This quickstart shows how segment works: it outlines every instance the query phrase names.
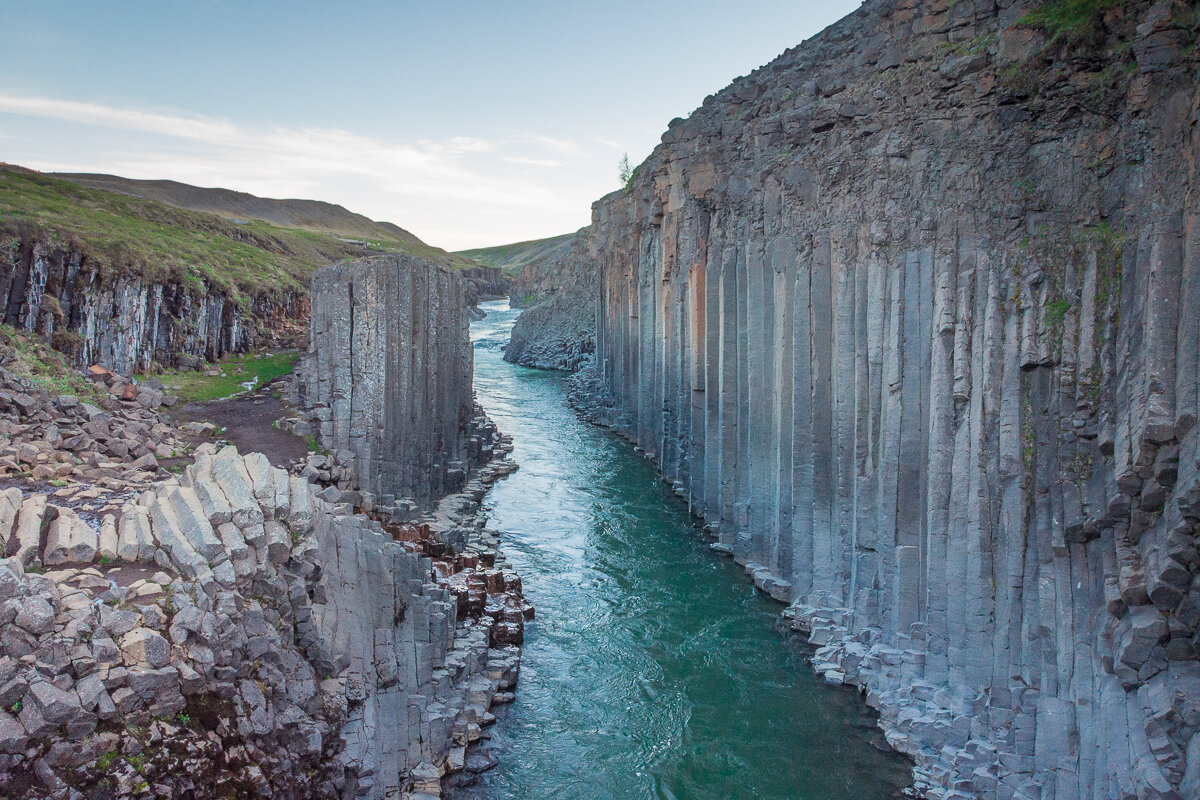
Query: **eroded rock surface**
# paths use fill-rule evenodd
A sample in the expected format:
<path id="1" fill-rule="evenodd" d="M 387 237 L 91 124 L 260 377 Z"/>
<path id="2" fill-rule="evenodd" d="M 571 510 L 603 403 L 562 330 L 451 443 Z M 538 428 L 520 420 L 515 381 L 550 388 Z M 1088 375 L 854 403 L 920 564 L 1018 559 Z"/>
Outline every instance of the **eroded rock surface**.
<path id="1" fill-rule="evenodd" d="M 308 296 L 293 292 L 263 295 L 244 305 L 235 302 L 218 288 L 167 280 L 153 281 L 132 270 L 116 273 L 78 249 L 28 235 L 10 247 L 0 248 L 0 321 L 38 335 L 68 354 L 79 366 L 99 364 L 125 375 L 145 371 L 153 365 L 194 367 L 203 362 L 271 343 L 272 338 L 302 330 L 308 314 Z"/>
<path id="2" fill-rule="evenodd" d="M 837 25 L 710 98 L 686 120 L 675 120 L 630 187 L 599 202 L 585 237 L 598 274 L 597 374 L 577 389 L 577 402 L 643 446 L 761 588 L 791 605 L 787 616 L 819 646 L 815 664 L 831 682 L 864 686 L 893 745 L 916 758 L 918 785 L 936 798 L 1188 798 L 1200 796 L 1200 540 L 1200 395 L 1199 63 L 1195 5 L 1178 2 L 1086 4 L 1082 28 L 1056 37 L 1024 16 L 1034 3 L 871 1 Z"/>

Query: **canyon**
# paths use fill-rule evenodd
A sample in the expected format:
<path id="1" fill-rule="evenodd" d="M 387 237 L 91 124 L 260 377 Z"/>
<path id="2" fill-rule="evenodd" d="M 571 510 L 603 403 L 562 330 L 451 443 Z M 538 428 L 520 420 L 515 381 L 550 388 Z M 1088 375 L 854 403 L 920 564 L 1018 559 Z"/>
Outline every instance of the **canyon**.
<path id="1" fill-rule="evenodd" d="M 0 791 L 14 797 L 272 796 L 425 800 L 441 796 L 793 796 L 802 792 L 893 798 L 903 791 L 933 800 L 1189 800 L 1200 796 L 1200 581 L 1200 10 L 1182 0 L 868 0 L 843 20 L 704 100 L 571 235 L 452 254 L 333 204 L 275 200 L 169 182 L 0 168 L 0 199 L 19 197 L 33 209 L 0 217 L 0 320 L 14 332 L 0 353 Z M 306 457 L 240 451 L 219 427 L 164 412 L 165 387 L 142 373 L 198 367 L 262 347 L 300 347 L 296 372 L 241 396 L 242 408 L 279 408 L 271 425 Z M 30 339 L 54 345 L 74 371 L 69 381 L 29 378 Z M 535 600 L 556 615 L 525 642 Z M 532 697 L 514 694 L 524 665 Z"/>

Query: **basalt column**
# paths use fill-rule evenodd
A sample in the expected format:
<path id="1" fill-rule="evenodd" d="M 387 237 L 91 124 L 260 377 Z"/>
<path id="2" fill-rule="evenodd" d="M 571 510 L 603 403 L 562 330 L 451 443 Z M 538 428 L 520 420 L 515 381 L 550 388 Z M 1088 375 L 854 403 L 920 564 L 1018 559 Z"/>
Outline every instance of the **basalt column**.
<path id="1" fill-rule="evenodd" d="M 1200 88 L 1194 3 L 1046 3 L 871 0 L 840 23 L 706 100 L 687 120 L 675 120 L 628 188 L 596 203 L 592 226 L 581 233 L 598 272 L 596 392 L 582 402 L 645 448 L 719 541 L 821 646 L 815 664 L 833 682 L 863 685 L 893 744 L 916 757 L 922 788 L 937 798 L 1200 798 L 1200 436 L 1195 425 L 1200 408 Z"/>
<path id="2" fill-rule="evenodd" d="M 473 449 L 469 427 L 473 418 L 472 363 L 465 281 L 461 274 L 412 257 L 391 254 L 335 265 L 315 273 L 312 283 L 312 324 L 310 349 L 301 373 L 300 400 L 314 418 L 320 443 L 330 449 L 352 451 L 361 490 L 374 495 L 383 508 L 407 497 L 426 510 L 434 500 L 460 487 L 471 464 Z"/>

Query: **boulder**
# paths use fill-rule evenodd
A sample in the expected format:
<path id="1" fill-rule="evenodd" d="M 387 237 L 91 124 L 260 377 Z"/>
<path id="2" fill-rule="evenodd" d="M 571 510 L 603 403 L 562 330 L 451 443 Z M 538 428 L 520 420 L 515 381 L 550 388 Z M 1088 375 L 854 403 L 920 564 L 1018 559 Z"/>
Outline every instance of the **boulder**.
<path id="1" fill-rule="evenodd" d="M 170 656 L 170 645 L 168 641 L 155 631 L 144 627 L 137 627 L 122 636 L 120 642 L 121 651 L 127 661 L 139 665 L 154 668 L 164 667 L 168 664 Z"/>
<path id="2" fill-rule="evenodd" d="M 47 566 L 59 565 L 69 563 L 90 563 L 95 560 L 99 545 L 98 533 L 80 519 L 70 508 L 57 509 L 57 516 L 51 522 L 48 531 L 43 559 Z"/>

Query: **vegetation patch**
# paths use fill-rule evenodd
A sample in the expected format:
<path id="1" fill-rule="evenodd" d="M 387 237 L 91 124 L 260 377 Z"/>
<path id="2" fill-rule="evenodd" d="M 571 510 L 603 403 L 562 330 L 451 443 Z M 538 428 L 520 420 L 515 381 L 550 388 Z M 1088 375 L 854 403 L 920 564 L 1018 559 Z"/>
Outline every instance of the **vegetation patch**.
<path id="1" fill-rule="evenodd" d="M 11 353 L 11 360 L 4 365 L 6 369 L 32 382 L 52 396 L 61 395 L 75 395 L 85 402 L 97 403 L 101 396 L 99 389 L 68 361 L 64 355 L 41 341 L 38 337 L 5 324 L 0 324 L 0 345 Z"/>
<path id="2" fill-rule="evenodd" d="M 1051 42 L 1064 41 L 1071 43 L 1078 43 L 1093 37 L 1096 33 L 1104 11 L 1120 4 L 1120 0 L 1049 0 L 1019 19 L 1018 24 L 1042 30 L 1050 36 Z"/>
<path id="3" fill-rule="evenodd" d="M 627 152 L 622 157 L 618 166 L 619 178 L 623 190 L 627 193 L 632 189 L 639 167 L 631 167 Z M 741 111 L 740 107 L 735 114 L 735 117 L 741 117 Z"/>
<path id="4" fill-rule="evenodd" d="M 224 399 L 260 387 L 279 377 L 292 373 L 300 354 L 297 350 L 274 353 L 241 354 L 225 358 L 213 366 L 221 370 L 219 375 L 208 375 L 203 371 L 168 371 L 157 376 L 163 383 L 169 393 L 177 395 L 186 403 Z"/>
<path id="5" fill-rule="evenodd" d="M 1046 307 L 1046 321 L 1052 325 L 1062 321 L 1065 315 L 1066 311 L 1070 308 L 1071 304 L 1067 299 L 1062 298 L 1049 302 Z"/>

